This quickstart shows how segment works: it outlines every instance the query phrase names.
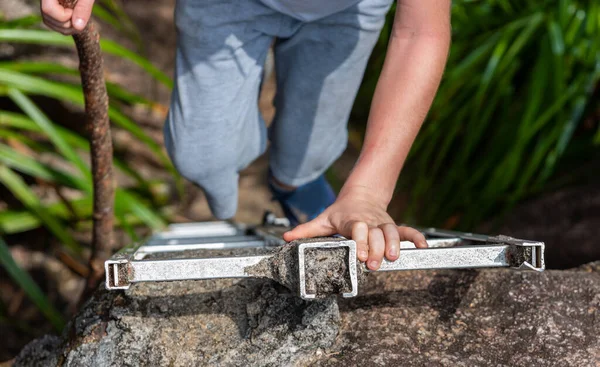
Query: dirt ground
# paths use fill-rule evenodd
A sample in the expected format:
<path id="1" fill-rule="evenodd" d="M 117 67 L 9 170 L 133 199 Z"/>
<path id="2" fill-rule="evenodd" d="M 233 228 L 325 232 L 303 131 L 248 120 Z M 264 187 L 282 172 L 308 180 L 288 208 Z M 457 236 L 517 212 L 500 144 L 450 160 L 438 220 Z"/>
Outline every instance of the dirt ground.
<path id="1" fill-rule="evenodd" d="M 548 267 L 559 268 L 571 267 L 600 258 L 600 247 L 593 235 L 600 226 L 600 179 L 583 187 L 561 190 L 530 201 L 518 207 L 499 228 L 497 232 L 517 237 L 546 241 L 548 248 Z M 11 238 L 12 252 L 19 263 L 25 265 L 59 309 L 72 311 L 81 285 L 80 278 L 44 250 L 49 246 L 44 231 L 40 230 Z M 143 53 L 160 69 L 171 76 L 174 64 L 175 35 L 173 23 L 174 0 L 155 0 L 150 7 L 147 0 L 128 0 L 123 2 L 125 9 L 142 32 L 145 47 Z M 45 320 L 22 292 L 1 274 L 0 290 L 8 315 L 14 315 L 17 320 L 10 323 L 0 320 L 0 333 L 5 341 L 0 347 L 0 362 L 13 358 L 23 346 L 33 338 L 47 333 L 51 330 Z M 136 66 L 113 57 L 106 57 L 106 75 L 109 80 L 130 87 L 136 92 L 160 103 L 155 109 L 131 108 L 129 112 L 151 137 L 162 143 L 162 127 L 169 100 L 169 89 L 150 79 Z M 265 210 L 281 214 L 278 207 L 271 199 L 266 185 L 267 159 L 263 156 L 241 173 L 239 206 L 235 220 L 248 223 L 259 223 Z M 143 147 L 121 132 L 115 131 L 115 145 L 118 153 L 138 166 L 141 174 L 151 177 L 164 178 L 174 187 L 173 180 L 158 168 L 155 159 Z M 199 221 L 212 219 L 202 191 L 188 183 L 186 187 L 186 199 L 178 204 L 176 221 Z M 274 79 L 272 75 L 265 83 L 259 102 L 265 120 L 270 121 L 274 114 L 272 100 L 275 93 Z M 348 173 L 357 155 L 357 150 L 351 147 L 332 168 L 342 181 Z M 73 53 L 59 50 L 37 51 L 38 58 L 58 60 L 69 65 L 77 65 Z M 65 106 L 54 106 L 49 113 L 62 119 L 78 121 L 82 116 Z M 6 5 L 28 4 L 26 11 L 37 11 L 37 0 L 8 0 Z M 99 32 L 107 37 L 124 41 L 124 36 L 103 24 Z M 119 245 L 126 245 L 126 236 L 120 236 Z M 86 234 L 81 234 L 81 241 L 89 240 Z M 398 213 L 397 208 L 391 208 L 392 213 Z"/>

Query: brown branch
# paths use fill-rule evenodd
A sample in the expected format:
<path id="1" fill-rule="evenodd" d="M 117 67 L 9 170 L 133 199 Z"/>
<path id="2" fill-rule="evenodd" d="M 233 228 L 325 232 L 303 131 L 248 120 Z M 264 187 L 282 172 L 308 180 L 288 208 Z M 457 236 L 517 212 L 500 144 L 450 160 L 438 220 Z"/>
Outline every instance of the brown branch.
<path id="1" fill-rule="evenodd" d="M 91 148 L 91 157 L 94 195 L 93 214 L 92 250 L 89 262 L 90 270 L 87 280 L 85 289 L 81 297 L 80 302 L 85 300 L 98 286 L 104 277 L 104 261 L 109 257 L 113 242 L 113 228 L 114 216 L 113 212 L 114 194 L 114 187 L 112 167 L 112 158 L 113 152 L 108 113 L 108 98 L 103 71 L 103 61 L 99 41 L 100 37 L 93 22 L 90 20 L 84 30 L 73 36 L 77 49 L 80 62 L 79 66 L 85 101 L 86 129 L 88 130 Z M 78 0 L 58 0 L 63 7 L 73 8 Z"/>

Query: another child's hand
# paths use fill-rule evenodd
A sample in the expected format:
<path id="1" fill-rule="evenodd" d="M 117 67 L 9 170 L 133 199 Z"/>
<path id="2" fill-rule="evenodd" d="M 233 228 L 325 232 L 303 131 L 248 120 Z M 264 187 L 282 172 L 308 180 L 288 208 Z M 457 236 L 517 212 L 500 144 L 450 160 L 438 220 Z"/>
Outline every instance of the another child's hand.
<path id="1" fill-rule="evenodd" d="M 379 268 L 384 256 L 391 261 L 398 259 L 400 248 L 400 241 L 407 240 L 413 242 L 417 248 L 427 248 L 427 243 L 423 234 L 413 228 L 402 226 L 397 226 L 386 211 L 386 206 L 378 203 L 375 197 L 366 190 L 356 189 L 341 194 L 333 205 L 328 208 L 320 215 L 312 221 L 302 224 L 284 234 L 284 239 L 289 242 L 295 239 L 339 234 L 345 237 L 354 239 L 357 244 L 357 256 L 360 261 L 366 262 L 368 269 L 375 270 Z"/>
<path id="2" fill-rule="evenodd" d="M 83 30 L 87 24 L 91 16 L 94 0 L 78 0 L 74 9 L 66 8 L 59 4 L 58 0 L 41 0 L 40 4 L 42 17 L 44 22 L 49 28 L 65 35 L 71 35 L 79 32 Z"/>

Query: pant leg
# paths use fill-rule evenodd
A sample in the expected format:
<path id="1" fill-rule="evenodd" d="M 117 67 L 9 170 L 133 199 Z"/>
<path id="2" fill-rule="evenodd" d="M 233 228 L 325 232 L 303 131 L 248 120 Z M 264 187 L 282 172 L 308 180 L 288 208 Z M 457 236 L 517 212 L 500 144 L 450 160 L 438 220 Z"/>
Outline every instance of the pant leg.
<path id="1" fill-rule="evenodd" d="M 277 21 L 272 10 L 253 0 L 235 1 L 212 1 L 178 0 L 175 17 L 178 34 L 175 79 L 170 108 L 164 130 L 166 148 L 177 170 L 186 178 L 202 187 L 207 197 L 211 210 L 216 217 L 223 219 L 232 217 L 237 210 L 238 182 L 238 173 L 266 149 L 266 129 L 258 108 L 258 97 L 265 58 L 273 37 L 269 35 L 269 27 L 277 28 Z M 257 23 L 263 28 L 256 28 Z"/>
<path id="2" fill-rule="evenodd" d="M 385 16 L 391 4 L 391 0 L 362 0 L 357 4 L 343 11 L 313 22 L 304 23 L 291 38 L 278 40 L 275 47 L 275 56 L 277 79 L 277 94 L 275 98 L 276 115 L 269 131 L 271 142 L 270 163 L 273 174 L 279 181 L 292 186 L 300 186 L 317 178 L 341 155 L 347 144 L 347 122 L 370 55 L 385 21 Z"/>

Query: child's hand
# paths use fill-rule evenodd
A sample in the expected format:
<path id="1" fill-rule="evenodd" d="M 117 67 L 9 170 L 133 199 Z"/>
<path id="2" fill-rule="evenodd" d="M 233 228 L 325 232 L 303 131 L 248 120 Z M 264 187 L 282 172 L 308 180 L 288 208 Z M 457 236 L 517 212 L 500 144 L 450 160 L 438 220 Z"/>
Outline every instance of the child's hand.
<path id="1" fill-rule="evenodd" d="M 312 221 L 299 225 L 294 229 L 284 234 L 284 239 L 289 242 L 295 239 L 338 234 L 356 241 L 357 245 L 357 256 L 360 261 L 366 262 L 369 269 L 374 270 L 378 269 L 384 256 L 391 262 L 399 258 L 400 241 L 405 240 L 411 241 L 419 248 L 427 248 L 427 243 L 424 236 L 415 229 L 403 226 L 397 226 L 386 211 L 386 206 L 378 203 L 375 197 L 364 190 L 353 190 L 341 194 L 333 205 L 328 208 L 320 215 Z"/>
<path id="2" fill-rule="evenodd" d="M 74 9 L 66 8 L 59 4 L 58 0 L 41 0 L 40 6 L 44 23 L 50 28 L 65 35 L 71 35 L 79 32 L 83 30 L 87 24 L 91 16 L 94 0 L 78 0 Z"/>

